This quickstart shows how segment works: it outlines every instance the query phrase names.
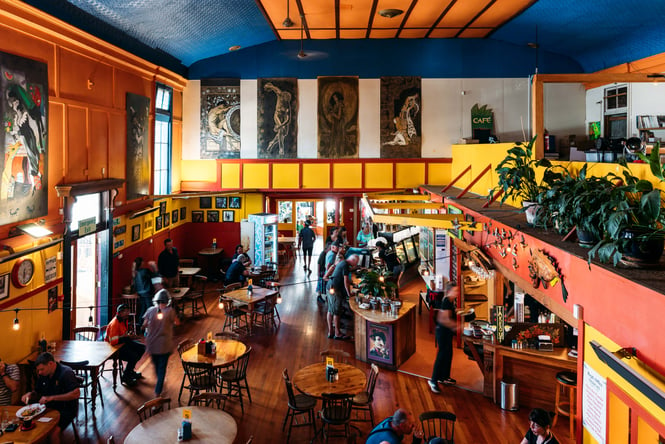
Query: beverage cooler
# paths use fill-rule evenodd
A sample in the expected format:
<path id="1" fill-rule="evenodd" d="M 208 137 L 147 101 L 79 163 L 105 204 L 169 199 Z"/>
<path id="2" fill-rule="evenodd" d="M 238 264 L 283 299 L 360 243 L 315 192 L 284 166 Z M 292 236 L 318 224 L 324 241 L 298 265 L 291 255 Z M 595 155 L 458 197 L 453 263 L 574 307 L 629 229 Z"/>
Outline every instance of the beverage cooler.
<path id="1" fill-rule="evenodd" d="M 277 255 L 278 251 L 277 240 L 278 235 L 277 226 L 278 217 L 276 214 L 262 213 L 248 215 L 248 222 L 241 223 L 241 239 L 249 239 L 249 253 L 254 265 L 258 266 L 264 265 L 268 262 L 277 262 Z"/>

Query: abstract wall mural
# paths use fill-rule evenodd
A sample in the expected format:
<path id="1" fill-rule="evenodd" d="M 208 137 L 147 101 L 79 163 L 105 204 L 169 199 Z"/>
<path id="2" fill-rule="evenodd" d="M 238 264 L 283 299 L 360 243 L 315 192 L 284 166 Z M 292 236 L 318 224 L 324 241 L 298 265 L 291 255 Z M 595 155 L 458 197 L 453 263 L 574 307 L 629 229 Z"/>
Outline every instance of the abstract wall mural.
<path id="1" fill-rule="evenodd" d="M 240 79 L 202 79 L 201 84 L 201 136 L 200 159 L 227 159 L 240 157 Z"/>
<path id="2" fill-rule="evenodd" d="M 298 87 L 296 78 L 275 78 L 273 79 L 258 79 L 257 86 L 257 141 L 259 158 L 297 158 Z"/>
<path id="3" fill-rule="evenodd" d="M 421 124 L 421 77 L 380 77 L 380 94 L 381 110 L 380 118 L 381 134 L 381 158 L 416 158 L 421 157 L 421 145 L 422 141 Z"/>
<path id="4" fill-rule="evenodd" d="M 0 186 L 0 225 L 37 217 L 44 216 L 48 213 L 48 170 L 47 166 L 48 130 L 48 82 L 47 65 L 41 62 L 0 52 L 0 86 L 2 93 L 0 100 L 0 111 L 3 121 L 3 127 L 0 133 L 0 146 L 3 152 L 0 158 L 0 168 L 2 175 Z"/>
<path id="5" fill-rule="evenodd" d="M 358 77 L 318 77 L 318 158 L 358 158 L 358 128 L 359 88 Z"/>
<path id="6" fill-rule="evenodd" d="M 150 98 L 130 93 L 126 93 L 127 132 L 126 192 L 128 200 L 136 199 L 142 196 L 151 194 L 149 189 L 151 172 L 150 165 L 149 134 L 149 120 Z"/>

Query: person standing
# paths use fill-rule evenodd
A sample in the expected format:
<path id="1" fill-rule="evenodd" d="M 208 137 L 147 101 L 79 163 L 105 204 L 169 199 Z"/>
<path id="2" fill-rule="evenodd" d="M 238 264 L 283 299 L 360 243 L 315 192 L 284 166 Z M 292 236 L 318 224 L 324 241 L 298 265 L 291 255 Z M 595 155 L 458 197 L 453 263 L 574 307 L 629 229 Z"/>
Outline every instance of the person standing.
<path id="1" fill-rule="evenodd" d="M 345 340 L 350 339 L 350 336 L 342 335 L 339 324 L 339 320 L 343 309 L 342 304 L 351 295 L 349 274 L 350 270 L 358 264 L 359 259 L 357 255 L 352 255 L 348 258 L 338 263 L 335 267 L 331 280 L 331 290 L 328 295 L 328 311 L 327 315 L 328 335 L 328 339 Z"/>
<path id="2" fill-rule="evenodd" d="M 137 336 L 129 334 L 128 320 L 129 318 L 129 306 L 121 303 L 117 308 L 116 315 L 108 325 L 106 333 L 106 341 L 113 345 L 124 345 L 118 352 L 119 359 L 127 363 L 121 378 L 122 383 L 129 386 L 135 385 L 137 380 L 142 378 L 141 374 L 134 371 L 136 365 L 145 352 L 146 346 L 136 340 Z"/>
<path id="3" fill-rule="evenodd" d="M 306 219 L 305 225 L 300 231 L 298 239 L 298 248 L 302 247 L 303 253 L 303 269 L 309 273 L 307 274 L 311 274 L 311 259 L 314 243 L 316 239 L 316 234 L 311 228 L 311 221 Z"/>
<path id="4" fill-rule="evenodd" d="M 362 248 L 366 248 L 370 240 L 375 239 L 372 232 L 369 223 L 364 223 L 361 229 L 358 233 L 356 239 L 358 243 L 358 247 Z"/>
<path id="5" fill-rule="evenodd" d="M 174 247 L 171 239 L 167 238 L 164 242 L 165 249 L 158 255 L 158 267 L 159 273 L 164 279 L 165 286 L 168 288 L 173 288 L 178 286 L 179 268 L 179 257 L 177 249 Z"/>
<path id="6" fill-rule="evenodd" d="M 458 288 L 448 281 L 445 288 L 445 293 L 440 305 L 436 308 L 435 317 L 436 324 L 435 339 L 438 348 L 436 358 L 434 364 L 432 377 L 428 382 L 430 388 L 433 393 L 440 393 L 438 382 L 441 382 L 446 385 L 455 385 L 457 381 L 450 377 L 453 353 L 453 339 L 457 326 L 456 313 L 456 299 L 459 293 Z"/>
<path id="7" fill-rule="evenodd" d="M 157 379 L 155 389 L 155 396 L 158 397 L 162 395 L 167 366 L 169 357 L 175 347 L 173 337 L 173 326 L 179 323 L 175 311 L 168 305 L 169 297 L 167 290 L 163 289 L 158 291 L 153 299 L 155 305 L 148 310 L 144 317 L 143 327 L 145 330 L 145 337 L 146 351 L 150 354 L 155 370 Z"/>
<path id="8" fill-rule="evenodd" d="M 325 303 L 325 300 L 322 296 L 325 291 L 326 284 L 323 278 L 326 272 L 326 257 L 331 247 L 331 243 L 326 243 L 325 247 L 320 254 L 317 262 L 318 268 L 317 294 L 317 302 Z"/>
<path id="9" fill-rule="evenodd" d="M 139 295 L 140 305 L 139 319 L 141 319 L 147 310 L 152 305 L 151 301 L 154 289 L 152 283 L 153 274 L 150 269 L 142 267 L 143 263 L 142 257 L 138 257 L 134 260 L 133 269 L 134 288 L 138 295 Z"/>
<path id="10" fill-rule="evenodd" d="M 1 360 L 0 361 L 0 406 L 4 406 L 11 405 L 12 399 L 12 394 L 19 389 L 20 381 L 20 372 L 18 366 L 15 364 L 8 364 Z"/>

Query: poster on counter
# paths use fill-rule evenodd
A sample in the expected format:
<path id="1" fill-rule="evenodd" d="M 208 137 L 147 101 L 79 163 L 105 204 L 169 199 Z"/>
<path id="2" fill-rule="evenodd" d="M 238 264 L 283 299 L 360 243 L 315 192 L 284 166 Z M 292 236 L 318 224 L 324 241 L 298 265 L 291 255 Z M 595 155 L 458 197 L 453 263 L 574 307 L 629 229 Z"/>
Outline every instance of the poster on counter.
<path id="1" fill-rule="evenodd" d="M 57 278 L 57 262 L 55 256 L 51 257 L 45 258 L 45 283 L 51 282 Z"/>
<path id="2" fill-rule="evenodd" d="M 583 396 L 583 425 L 599 444 L 606 444 L 606 439 L 607 384 L 607 380 L 586 363 L 584 363 Z"/>

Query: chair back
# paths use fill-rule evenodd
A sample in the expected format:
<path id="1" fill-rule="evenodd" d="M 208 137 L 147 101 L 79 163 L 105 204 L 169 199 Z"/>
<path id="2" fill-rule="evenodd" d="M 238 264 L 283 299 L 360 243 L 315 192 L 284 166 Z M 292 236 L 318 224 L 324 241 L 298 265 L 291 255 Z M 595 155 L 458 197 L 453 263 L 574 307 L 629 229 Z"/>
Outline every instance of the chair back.
<path id="1" fill-rule="evenodd" d="M 332 356 L 335 362 L 344 363 L 348 363 L 351 356 L 348 352 L 342 350 L 336 349 L 327 349 L 320 352 L 322 362 L 326 362 L 326 357 Z"/>
<path id="2" fill-rule="evenodd" d="M 177 351 L 181 357 L 183 353 L 194 345 L 194 340 L 190 339 L 183 339 L 177 346 Z"/>
<path id="3" fill-rule="evenodd" d="M 291 383 L 288 373 L 288 370 L 285 368 L 282 375 L 284 380 L 287 393 L 290 406 L 291 405 L 296 405 L 295 396 L 292 385 L 292 381 Z"/>
<path id="4" fill-rule="evenodd" d="M 170 410 L 171 398 L 166 398 L 158 397 L 147 401 L 143 404 L 137 409 L 137 413 L 139 417 L 140 422 L 144 422 L 143 421 L 157 413 L 163 412 L 165 410 L 164 406 L 166 405 L 166 410 Z"/>
<path id="5" fill-rule="evenodd" d="M 456 415 L 450 412 L 444 411 L 430 411 L 421 413 L 419 417 L 424 435 L 426 439 L 430 439 L 432 437 L 440 437 L 450 442 L 454 442 L 454 428 L 456 420 Z"/>
<path id="6" fill-rule="evenodd" d="M 375 364 L 371 364 L 370 374 L 368 380 L 367 384 L 366 389 L 368 396 L 368 401 L 370 404 L 373 400 L 373 394 L 376 384 L 378 378 L 379 370 L 378 366 Z"/>
<path id="7" fill-rule="evenodd" d="M 99 334 L 97 340 L 100 341 L 105 341 L 106 339 L 108 325 L 104 325 L 99 327 Z"/>
<path id="8" fill-rule="evenodd" d="M 221 289 L 219 290 L 223 293 L 221 294 L 227 293 L 231 291 L 236 290 L 242 288 L 242 283 L 238 282 L 237 282 L 235 283 L 234 283 L 226 285 Z"/>
<path id="9" fill-rule="evenodd" d="M 89 370 L 87 367 L 89 363 L 89 360 L 79 361 L 65 361 L 61 360 L 60 364 L 71 368 L 78 380 L 80 387 L 83 388 L 88 386 L 89 378 Z"/>
<path id="10" fill-rule="evenodd" d="M 227 399 L 227 396 L 223 394 L 215 392 L 204 392 L 194 396 L 191 400 L 191 405 L 210 407 L 214 403 L 216 404 L 218 409 L 224 410 L 225 403 Z"/>
<path id="11" fill-rule="evenodd" d="M 215 333 L 215 336 L 221 339 L 238 340 L 240 339 L 240 335 L 234 332 L 228 332 L 225 331 L 221 332 Z"/>
<path id="12" fill-rule="evenodd" d="M 252 347 L 248 347 L 244 354 L 239 357 L 237 361 L 235 367 L 237 376 L 240 380 L 246 378 L 246 375 L 250 354 L 252 350 Z"/>
<path id="13" fill-rule="evenodd" d="M 95 326 L 90 326 L 86 327 L 79 327 L 73 329 L 73 340 L 90 341 L 96 341 L 98 338 L 100 332 L 100 328 Z"/>
<path id="14" fill-rule="evenodd" d="M 322 405 L 321 416 L 323 421 L 334 424 L 343 424 L 350 421 L 353 404 L 353 395 L 345 394 L 338 394 L 322 393 Z"/>
<path id="15" fill-rule="evenodd" d="M 223 309 L 227 316 L 232 314 L 235 310 L 235 308 L 232 300 L 227 298 L 226 298 L 222 297 L 220 297 L 220 301 L 223 307 Z"/>
<path id="16" fill-rule="evenodd" d="M 197 274 L 192 277 L 192 288 L 190 288 L 190 294 L 199 292 L 197 293 L 203 294 L 204 292 L 206 283 L 208 278 L 206 276 Z"/>
<path id="17" fill-rule="evenodd" d="M 179 266 L 182 267 L 193 267 L 194 265 L 194 259 L 192 258 L 180 258 L 179 261 Z"/>
<path id="18" fill-rule="evenodd" d="M 190 382 L 190 387 L 198 389 L 205 389 L 214 388 L 216 384 L 216 377 L 215 372 L 211 363 L 188 362 L 181 359 L 181 361 L 184 371 Z"/>
<path id="19" fill-rule="evenodd" d="M 122 303 L 128 306 L 129 307 L 130 315 L 135 315 L 137 314 L 137 310 L 139 298 L 139 294 L 123 294 L 121 295 L 122 299 Z"/>

